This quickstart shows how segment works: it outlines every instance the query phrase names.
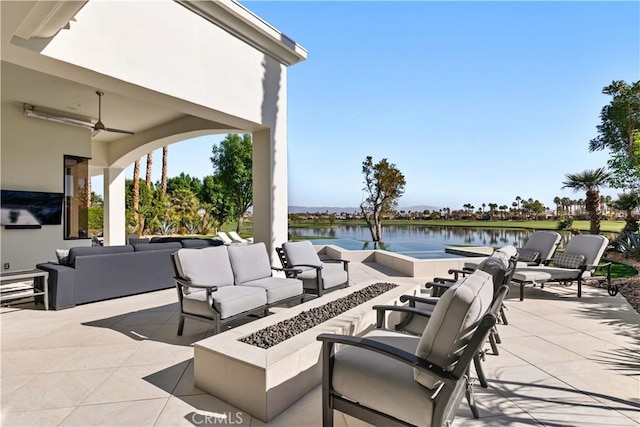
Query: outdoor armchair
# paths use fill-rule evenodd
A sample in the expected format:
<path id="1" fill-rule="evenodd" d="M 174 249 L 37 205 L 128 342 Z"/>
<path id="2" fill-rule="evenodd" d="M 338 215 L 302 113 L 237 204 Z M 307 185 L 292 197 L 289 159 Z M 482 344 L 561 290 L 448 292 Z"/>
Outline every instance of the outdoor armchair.
<path id="1" fill-rule="evenodd" d="M 523 268 L 517 267 L 513 275 L 512 280 L 520 285 L 520 300 L 524 300 L 524 287 L 528 284 L 534 285 L 538 284 L 543 288 L 546 283 L 559 283 L 567 285 L 577 282 L 579 298 L 582 294 L 582 284 L 585 279 L 596 278 L 595 273 L 597 268 L 605 270 L 605 275 L 596 277 L 600 279 L 605 280 L 608 286 L 610 294 L 614 294 L 610 271 L 611 263 L 600 264 L 601 259 L 607 247 L 609 241 L 605 236 L 581 234 L 572 237 L 569 241 L 564 251 L 556 253 L 551 261 L 544 265 Z"/>
<path id="2" fill-rule="evenodd" d="M 489 274 L 479 271 L 466 278 L 468 286 L 454 286 L 445 293 L 433 312 L 430 322 L 420 337 L 394 331 L 376 329 L 361 337 L 327 334 L 320 334 L 317 339 L 323 342 L 322 359 L 322 392 L 323 426 L 332 427 L 334 409 L 374 425 L 404 425 L 437 426 L 450 425 L 465 394 L 473 407 L 473 388 L 468 376 L 471 362 L 496 321 L 499 304 L 493 302 L 493 284 Z M 340 344 L 340 350 L 335 352 L 335 344 Z M 506 294 L 507 288 L 503 287 L 500 292 Z"/>
<path id="3" fill-rule="evenodd" d="M 310 241 L 306 240 L 297 242 L 287 242 L 283 244 L 281 253 L 284 255 L 280 258 L 283 263 L 283 267 L 294 268 L 303 271 L 295 276 L 302 281 L 305 292 L 321 296 L 326 292 L 346 287 L 349 285 L 349 271 L 348 267 L 349 261 L 345 260 L 329 259 L 321 260 Z M 342 264 L 341 268 L 334 264 Z"/>
<path id="4" fill-rule="evenodd" d="M 248 239 L 242 238 L 237 232 L 233 231 L 226 232 L 233 242 L 240 243 L 244 244 L 253 243 L 253 239 L 252 238 Z"/>

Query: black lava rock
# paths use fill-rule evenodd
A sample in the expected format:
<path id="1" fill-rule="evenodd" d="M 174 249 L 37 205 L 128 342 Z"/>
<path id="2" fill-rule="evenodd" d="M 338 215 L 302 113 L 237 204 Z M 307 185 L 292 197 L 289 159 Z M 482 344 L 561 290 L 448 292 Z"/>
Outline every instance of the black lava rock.
<path id="1" fill-rule="evenodd" d="M 262 348 L 267 349 L 351 309 L 394 288 L 399 285 L 388 283 L 376 283 L 344 297 L 335 300 L 321 306 L 304 311 L 293 317 L 257 331 L 246 337 L 239 341 Z"/>

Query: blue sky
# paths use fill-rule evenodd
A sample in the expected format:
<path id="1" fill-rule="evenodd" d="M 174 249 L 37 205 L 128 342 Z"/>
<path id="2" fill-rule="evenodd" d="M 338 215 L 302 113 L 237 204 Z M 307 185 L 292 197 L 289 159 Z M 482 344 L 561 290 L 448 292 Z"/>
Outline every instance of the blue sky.
<path id="1" fill-rule="evenodd" d="M 307 49 L 309 59 L 288 69 L 289 204 L 301 206 L 358 206 L 363 196 L 362 162 L 368 154 L 376 161 L 386 157 L 405 174 L 407 185 L 399 206 L 428 205 L 457 209 L 467 202 L 479 207 L 484 203 L 512 204 L 516 196 L 537 199 L 552 208 L 554 196 L 584 198 L 582 194 L 560 189 L 566 174 L 607 165 L 607 152 L 588 153 L 588 141 L 595 137 L 601 108 L 611 100 L 600 91 L 613 80 L 637 81 L 640 77 L 640 2 L 368 2 L 246 1 L 241 3 Z M 207 137 L 171 145 L 169 176 L 185 172 L 200 177 L 213 173 L 209 159 L 212 144 L 221 137 Z M 154 156 L 154 180 L 160 177 L 160 151 Z M 615 197 L 617 190 L 603 191 Z"/>

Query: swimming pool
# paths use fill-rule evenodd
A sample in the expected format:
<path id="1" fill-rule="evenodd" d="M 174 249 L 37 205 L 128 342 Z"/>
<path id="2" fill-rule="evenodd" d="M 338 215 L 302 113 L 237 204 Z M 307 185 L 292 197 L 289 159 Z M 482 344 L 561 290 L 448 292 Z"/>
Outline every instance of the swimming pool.
<path id="1" fill-rule="evenodd" d="M 375 244 L 370 241 L 361 241 L 353 239 L 343 238 L 335 239 L 314 239 L 310 241 L 315 245 L 334 245 L 349 250 L 369 250 L 380 249 L 420 259 L 432 259 L 459 258 L 460 255 L 445 252 L 445 245 L 424 242 L 406 241 L 399 241 L 387 242 Z"/>

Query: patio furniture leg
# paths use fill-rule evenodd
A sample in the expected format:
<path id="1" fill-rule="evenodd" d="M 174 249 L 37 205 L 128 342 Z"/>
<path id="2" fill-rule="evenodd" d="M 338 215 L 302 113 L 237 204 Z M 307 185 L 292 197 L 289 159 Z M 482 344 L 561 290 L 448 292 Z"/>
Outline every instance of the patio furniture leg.
<path id="1" fill-rule="evenodd" d="M 473 384 L 470 380 L 468 374 L 466 378 L 467 384 L 466 390 L 465 394 L 470 408 L 475 419 L 479 419 L 479 412 L 476 405 L 474 395 Z"/>
<path id="2" fill-rule="evenodd" d="M 579 278 L 577 282 L 578 282 L 578 298 L 580 298 L 582 293 L 582 280 Z"/>
<path id="3" fill-rule="evenodd" d="M 481 356 L 478 352 L 474 357 L 473 362 L 474 360 L 474 365 L 478 379 L 480 384 L 483 388 L 487 388 L 488 387 L 488 383 L 486 379 L 486 377 L 483 371 L 481 363 L 481 359 L 484 358 L 484 355 Z"/>
<path id="4" fill-rule="evenodd" d="M 523 301 L 524 297 L 524 289 L 525 285 L 524 283 L 520 283 L 520 297 L 519 295 L 520 301 Z"/>
<path id="5" fill-rule="evenodd" d="M 177 335 L 180 336 L 183 334 L 184 323 L 185 321 L 185 317 L 181 315 L 179 319 L 178 331 Z"/>
<path id="6" fill-rule="evenodd" d="M 499 353 L 495 336 L 494 337 L 494 333 L 490 333 L 489 335 L 489 339 L 493 355 L 499 355 Z"/>

